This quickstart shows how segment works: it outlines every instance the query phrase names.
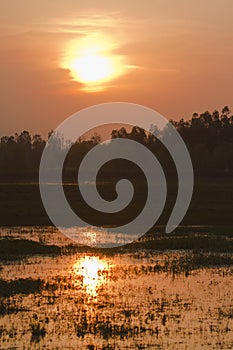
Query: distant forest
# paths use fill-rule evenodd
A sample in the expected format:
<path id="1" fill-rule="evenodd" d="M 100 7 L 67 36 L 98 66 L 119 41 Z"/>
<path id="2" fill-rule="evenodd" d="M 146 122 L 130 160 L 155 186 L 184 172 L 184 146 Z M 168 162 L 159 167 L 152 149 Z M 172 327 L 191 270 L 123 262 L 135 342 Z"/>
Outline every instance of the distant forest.
<path id="1" fill-rule="evenodd" d="M 187 121 L 183 119 L 171 122 L 180 134 L 184 141 L 190 153 L 195 172 L 222 173 L 228 173 L 233 171 L 233 117 L 229 108 L 226 105 L 221 112 L 216 110 L 211 113 L 208 111 L 200 114 L 194 113 L 191 119 Z M 19 134 L 11 136 L 2 136 L 0 142 L 0 174 L 1 178 L 26 177 L 38 178 L 38 173 L 41 156 L 46 143 L 46 141 L 38 134 L 32 136 L 28 131 L 24 131 Z M 164 168 L 170 171 L 175 170 L 174 165 L 167 151 L 160 141 L 152 133 L 148 133 L 134 125 L 130 131 L 123 127 L 117 130 L 113 130 L 111 134 L 111 138 L 128 138 L 140 142 L 153 152 L 159 160 Z M 67 173 L 77 172 L 77 167 L 87 152 L 98 143 L 101 143 L 101 137 L 95 134 L 88 140 L 79 139 L 71 148 L 66 159 L 65 166 Z M 113 173 L 121 171 L 121 163 L 115 165 L 113 161 L 109 166 L 108 171 Z M 58 139 L 58 147 L 62 147 L 62 141 Z"/>

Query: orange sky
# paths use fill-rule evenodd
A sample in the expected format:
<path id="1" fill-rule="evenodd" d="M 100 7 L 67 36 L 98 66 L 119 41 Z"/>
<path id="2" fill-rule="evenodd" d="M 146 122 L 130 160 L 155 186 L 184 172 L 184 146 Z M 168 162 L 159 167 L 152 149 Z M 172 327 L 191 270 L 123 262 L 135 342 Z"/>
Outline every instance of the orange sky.
<path id="1" fill-rule="evenodd" d="M 27 129 L 32 133 L 38 132 L 46 135 L 48 131 L 54 128 L 69 115 L 85 107 L 98 103 L 114 101 L 125 101 L 139 103 L 153 108 L 168 118 L 189 118 L 194 111 L 201 112 L 207 109 L 211 110 L 228 105 L 233 109 L 233 33 L 232 26 L 233 0 L 199 0 L 195 1 L 179 0 L 158 0 L 106 1 L 87 0 L 82 2 L 75 0 L 19 0 L 10 0 L 0 2 L 0 135 L 9 134 Z M 103 89 L 94 92 L 86 91 L 83 84 L 73 79 L 70 70 L 61 66 L 62 57 L 66 56 L 70 41 L 77 42 L 95 33 L 100 36 L 107 36 L 114 43 L 111 54 L 122 59 L 126 67 L 123 73 L 105 84 Z"/>

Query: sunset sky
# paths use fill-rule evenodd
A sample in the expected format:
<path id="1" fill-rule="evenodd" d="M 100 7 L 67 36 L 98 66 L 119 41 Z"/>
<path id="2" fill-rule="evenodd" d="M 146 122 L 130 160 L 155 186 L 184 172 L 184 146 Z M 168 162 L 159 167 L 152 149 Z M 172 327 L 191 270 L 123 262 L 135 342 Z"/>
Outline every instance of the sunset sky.
<path id="1" fill-rule="evenodd" d="M 117 0 L 100 1 L 92 0 L 79 1 L 75 0 L 10 0 L 0 2 L 0 135 L 7 135 L 24 130 L 45 135 L 71 114 L 81 109 L 98 103 L 116 101 L 124 101 L 142 104 L 153 108 L 168 118 L 190 118 L 193 112 L 201 112 L 207 109 L 211 110 L 228 105 L 233 109 L 233 32 L 232 28 L 233 0 L 146 0 Z"/>

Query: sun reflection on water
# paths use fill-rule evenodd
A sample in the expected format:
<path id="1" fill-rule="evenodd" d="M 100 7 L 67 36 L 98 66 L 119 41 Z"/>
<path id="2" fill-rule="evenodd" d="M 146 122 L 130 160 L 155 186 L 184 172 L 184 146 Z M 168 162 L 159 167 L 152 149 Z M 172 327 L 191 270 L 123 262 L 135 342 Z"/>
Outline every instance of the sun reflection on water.
<path id="1" fill-rule="evenodd" d="M 82 278 L 82 284 L 85 289 L 86 293 L 94 297 L 97 295 L 98 288 L 103 285 L 106 281 L 106 273 L 109 269 L 109 263 L 103 259 L 98 258 L 100 257 L 92 256 L 86 256 L 76 261 L 73 266 L 73 270 L 76 276 L 81 276 Z"/>

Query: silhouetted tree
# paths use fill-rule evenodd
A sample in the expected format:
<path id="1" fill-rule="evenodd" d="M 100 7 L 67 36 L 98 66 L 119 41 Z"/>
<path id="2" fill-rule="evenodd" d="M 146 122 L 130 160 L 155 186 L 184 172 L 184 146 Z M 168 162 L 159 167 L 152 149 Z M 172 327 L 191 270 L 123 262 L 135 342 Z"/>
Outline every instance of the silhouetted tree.
<path id="1" fill-rule="evenodd" d="M 170 121 L 180 134 L 189 149 L 195 170 L 200 171 L 233 171 L 233 116 L 228 106 L 224 106 L 221 112 L 214 110 L 211 114 L 208 110 L 200 114 L 194 112 L 190 120 L 181 119 L 177 121 Z M 16 176 L 19 174 L 34 174 L 38 175 L 40 161 L 46 142 L 39 134 L 31 136 L 29 132 L 25 130 L 18 134 L 7 136 L 2 136 L 0 140 L 0 174 L 7 175 L 12 174 Z M 114 129 L 111 134 L 111 138 L 128 138 L 144 145 L 152 151 L 165 167 L 169 169 L 173 166 L 168 153 L 161 141 L 165 135 L 169 138 L 170 129 L 169 124 L 161 134 L 156 126 L 151 125 L 151 131 L 149 133 L 137 126 L 133 126 L 129 132 L 124 126 L 118 130 Z M 88 141 L 81 138 L 71 146 L 65 161 L 66 168 L 75 173 L 83 158 L 88 152 L 93 147 L 101 142 L 101 138 L 98 134 L 94 134 Z M 54 152 L 65 152 L 70 143 L 64 140 L 62 136 L 50 130 L 48 137 L 54 135 L 54 143 L 53 141 Z M 112 171 L 120 171 L 120 163 L 119 161 L 117 167 L 111 166 Z M 105 146 L 107 152 L 107 143 Z"/>

